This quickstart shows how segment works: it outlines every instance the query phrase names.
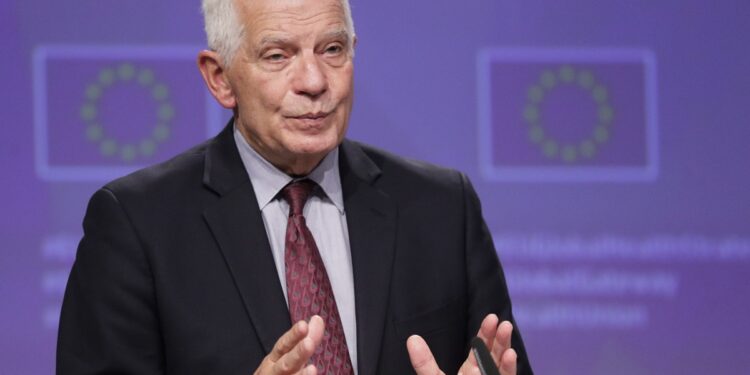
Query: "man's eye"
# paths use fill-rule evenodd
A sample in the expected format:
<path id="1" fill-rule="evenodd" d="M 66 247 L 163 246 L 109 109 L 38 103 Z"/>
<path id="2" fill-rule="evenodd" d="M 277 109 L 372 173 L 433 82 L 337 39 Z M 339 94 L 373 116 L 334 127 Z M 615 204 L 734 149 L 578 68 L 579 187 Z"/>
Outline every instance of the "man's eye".
<path id="1" fill-rule="evenodd" d="M 327 47 L 325 51 L 329 54 L 338 54 L 342 52 L 343 51 L 343 47 L 340 45 L 332 45 L 328 47 Z"/>
<path id="2" fill-rule="evenodd" d="M 267 55 L 263 58 L 269 61 L 275 62 L 284 60 L 285 56 L 283 54 L 279 53 L 275 53 Z"/>

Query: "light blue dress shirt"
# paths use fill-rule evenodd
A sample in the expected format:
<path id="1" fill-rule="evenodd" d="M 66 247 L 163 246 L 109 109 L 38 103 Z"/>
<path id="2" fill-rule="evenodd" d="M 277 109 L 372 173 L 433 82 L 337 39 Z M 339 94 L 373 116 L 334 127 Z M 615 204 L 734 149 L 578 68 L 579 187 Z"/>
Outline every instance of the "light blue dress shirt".
<path id="1" fill-rule="evenodd" d="M 329 153 L 313 171 L 306 177 L 314 181 L 320 186 L 322 193 L 314 194 L 308 199 L 303 211 L 308 226 L 314 238 L 329 277 L 340 315 L 353 368 L 357 374 L 356 327 L 354 287 L 349 239 L 340 178 L 337 148 Z M 288 218 L 289 205 L 278 194 L 293 178 L 281 171 L 266 160 L 253 149 L 235 127 L 234 138 L 243 163 L 251 179 L 253 188 L 260 208 L 282 288 L 286 299 L 285 260 L 285 236 Z"/>

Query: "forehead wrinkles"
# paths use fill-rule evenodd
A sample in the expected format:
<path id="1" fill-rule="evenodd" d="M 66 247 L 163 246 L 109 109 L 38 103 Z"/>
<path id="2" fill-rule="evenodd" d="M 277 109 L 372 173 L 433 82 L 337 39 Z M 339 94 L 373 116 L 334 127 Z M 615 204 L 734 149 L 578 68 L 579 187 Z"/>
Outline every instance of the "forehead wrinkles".
<path id="1" fill-rule="evenodd" d="M 252 39 L 257 39 L 268 33 L 277 32 L 293 32 L 295 27 L 301 27 L 319 24 L 324 27 L 328 28 L 337 26 L 346 31 L 346 22 L 343 8 L 337 0 L 333 3 L 322 7 L 316 7 L 313 9 L 308 9 L 303 6 L 289 6 L 281 7 L 268 4 L 261 6 L 246 5 L 244 19 L 250 33 L 249 37 Z M 305 35 L 310 34 L 309 30 L 305 30 Z"/>

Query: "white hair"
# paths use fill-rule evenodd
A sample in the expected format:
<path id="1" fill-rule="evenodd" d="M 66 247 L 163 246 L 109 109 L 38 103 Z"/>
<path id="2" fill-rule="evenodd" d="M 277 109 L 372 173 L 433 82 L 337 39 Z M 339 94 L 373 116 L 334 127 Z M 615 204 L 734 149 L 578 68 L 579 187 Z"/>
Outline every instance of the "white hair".
<path id="1" fill-rule="evenodd" d="M 219 54 L 222 59 L 225 66 L 229 66 L 240 46 L 244 37 L 245 29 L 236 10 L 235 1 L 253 1 L 251 0 L 202 0 L 202 8 L 208 47 Z M 346 26 L 351 39 L 354 35 L 354 29 L 349 0 L 340 0 L 342 6 L 344 10 Z"/>

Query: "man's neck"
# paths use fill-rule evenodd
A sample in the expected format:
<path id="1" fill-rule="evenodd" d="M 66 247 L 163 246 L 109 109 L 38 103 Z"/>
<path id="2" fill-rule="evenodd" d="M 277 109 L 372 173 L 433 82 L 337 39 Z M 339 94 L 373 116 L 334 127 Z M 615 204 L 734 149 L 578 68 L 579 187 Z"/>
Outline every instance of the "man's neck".
<path id="1" fill-rule="evenodd" d="M 330 151 L 322 153 L 315 153 L 299 155 L 290 154 L 284 155 L 278 154 L 271 151 L 261 143 L 257 142 L 255 138 L 246 133 L 242 127 L 236 127 L 248 145 L 259 155 L 275 167 L 286 174 L 294 178 L 306 176 L 317 167 Z"/>

